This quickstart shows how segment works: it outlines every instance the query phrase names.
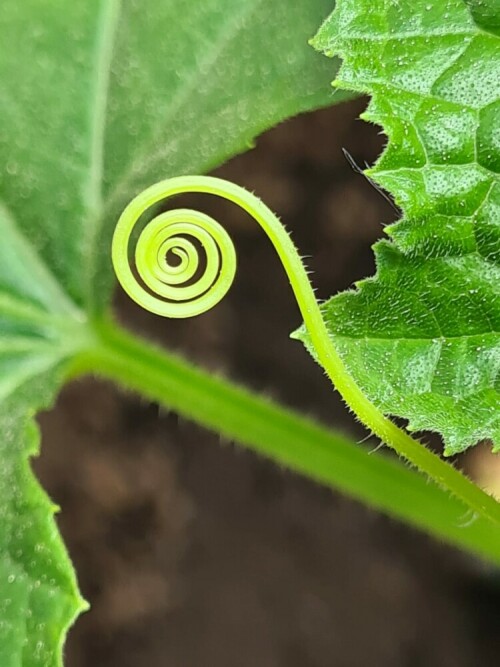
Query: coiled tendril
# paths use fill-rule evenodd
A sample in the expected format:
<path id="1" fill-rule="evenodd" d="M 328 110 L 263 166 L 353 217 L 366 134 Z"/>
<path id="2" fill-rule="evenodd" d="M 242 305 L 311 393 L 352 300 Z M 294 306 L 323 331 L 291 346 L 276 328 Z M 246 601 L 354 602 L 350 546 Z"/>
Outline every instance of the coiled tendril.
<path id="1" fill-rule="evenodd" d="M 153 218 L 140 233 L 135 249 L 135 263 L 138 279 L 129 263 L 130 241 L 137 224 L 145 213 L 160 202 L 164 202 L 173 196 L 187 192 L 213 194 L 235 203 L 251 215 L 265 231 L 276 249 L 287 272 L 303 314 L 314 304 L 315 318 L 322 323 L 322 319 L 300 258 L 289 236 L 277 218 L 263 202 L 242 188 L 224 180 L 205 176 L 184 176 L 170 179 L 156 184 L 144 191 L 131 201 L 119 219 L 112 242 L 112 260 L 117 277 L 127 294 L 145 309 L 160 315 L 177 318 L 199 315 L 219 303 L 230 287 L 236 271 L 236 255 L 232 241 L 222 226 L 208 215 L 189 209 L 180 209 L 161 214 Z M 205 256 L 206 264 L 200 276 L 200 249 Z"/>
<path id="2" fill-rule="evenodd" d="M 436 481 L 451 490 L 471 507 L 497 521 L 498 515 L 495 502 L 462 476 L 458 484 L 456 471 L 383 415 L 365 395 L 349 373 L 332 342 L 301 259 L 287 232 L 278 219 L 262 201 L 244 189 L 221 179 L 203 176 L 184 176 L 170 179 L 156 184 L 139 194 L 126 208 L 119 219 L 112 242 L 112 259 L 117 277 L 128 295 L 146 309 L 154 313 L 175 318 L 197 315 L 216 305 L 228 291 L 235 274 L 236 257 L 232 241 L 218 222 L 206 215 L 189 209 L 182 209 L 158 215 L 141 231 L 135 252 L 135 262 L 142 284 L 136 278 L 129 263 L 130 238 L 140 217 L 155 205 L 175 195 L 190 192 L 216 195 L 236 204 L 252 216 L 264 230 L 275 248 L 287 274 L 319 362 L 347 404 L 364 424 L 384 442 Z M 199 249 L 205 254 L 206 264 L 203 274 L 199 275 Z M 176 263 L 171 261 L 175 255 Z"/>
<path id="3" fill-rule="evenodd" d="M 233 243 L 224 228 L 209 215 L 189 209 L 179 209 L 158 215 L 146 225 L 140 234 L 135 247 L 135 266 L 142 283 L 133 274 L 128 261 L 128 250 L 130 235 L 141 214 L 153 203 L 145 192 L 132 202 L 124 212 L 116 229 L 113 244 L 113 263 L 121 284 L 130 296 L 147 310 L 166 317 L 179 318 L 201 314 L 216 305 L 225 296 L 233 281 L 236 269 L 236 257 Z M 200 260 L 204 254 L 205 263 L 200 274 Z"/>

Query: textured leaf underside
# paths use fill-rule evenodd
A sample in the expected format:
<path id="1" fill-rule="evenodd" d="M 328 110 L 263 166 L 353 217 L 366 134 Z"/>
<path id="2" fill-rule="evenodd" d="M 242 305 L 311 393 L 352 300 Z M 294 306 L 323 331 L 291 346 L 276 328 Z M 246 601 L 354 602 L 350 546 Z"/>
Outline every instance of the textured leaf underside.
<path id="1" fill-rule="evenodd" d="M 498 36 L 500 2 L 451 0 L 341 0 L 312 43 L 329 56 L 340 55 L 344 60 L 334 85 L 371 94 L 371 102 L 362 117 L 382 126 L 389 139 L 386 150 L 368 174 L 391 193 L 404 213 L 400 221 L 384 229 L 390 238 L 375 244 L 377 275 L 357 283 L 357 290 L 340 294 L 325 303 L 323 309 L 333 339 L 348 368 L 364 391 L 385 413 L 407 418 L 409 430 L 431 430 L 443 435 L 447 454 L 457 453 L 485 438 L 493 441 L 495 450 L 500 448 L 500 40 Z M 310 349 L 305 331 L 301 336 Z"/>

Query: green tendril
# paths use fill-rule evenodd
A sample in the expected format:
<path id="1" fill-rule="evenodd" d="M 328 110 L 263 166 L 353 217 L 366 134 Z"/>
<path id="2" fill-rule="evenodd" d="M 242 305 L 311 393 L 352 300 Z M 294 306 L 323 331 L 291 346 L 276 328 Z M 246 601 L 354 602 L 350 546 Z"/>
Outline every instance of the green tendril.
<path id="1" fill-rule="evenodd" d="M 382 414 L 363 393 L 348 372 L 329 335 L 305 268 L 296 248 L 284 227 L 268 207 L 254 195 L 239 186 L 218 178 L 203 176 L 185 176 L 165 180 L 148 188 L 131 201 L 120 217 L 113 237 L 112 260 L 119 282 L 130 297 L 147 310 L 166 317 L 183 318 L 201 314 L 216 305 L 229 290 L 236 271 L 236 254 L 231 240 L 226 231 L 211 217 L 190 209 L 181 209 L 157 215 L 141 231 L 135 249 L 135 265 L 138 277 L 133 272 L 129 258 L 131 237 L 137 224 L 152 207 L 176 195 L 187 193 L 203 193 L 218 196 L 236 204 L 258 222 L 272 243 L 286 272 L 317 356 L 326 373 L 349 407 L 364 425 L 399 454 L 468 504 L 472 509 L 500 523 L 500 505 L 450 465 L 437 456 Z M 204 265 L 199 264 L 204 254 Z"/>

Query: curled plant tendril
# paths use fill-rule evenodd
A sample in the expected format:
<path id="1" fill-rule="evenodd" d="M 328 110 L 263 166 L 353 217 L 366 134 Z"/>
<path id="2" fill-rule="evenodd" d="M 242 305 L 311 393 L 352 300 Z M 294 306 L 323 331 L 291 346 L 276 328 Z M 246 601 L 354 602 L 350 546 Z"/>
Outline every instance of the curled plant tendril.
<path id="1" fill-rule="evenodd" d="M 115 270 L 124 289 L 134 300 L 148 310 L 160 315 L 173 318 L 189 317 L 200 314 L 212 308 L 225 296 L 233 281 L 236 269 L 236 257 L 233 243 L 224 228 L 211 217 L 200 212 L 188 209 L 180 209 L 160 214 L 148 223 L 139 236 L 135 250 L 135 262 L 142 284 L 135 278 L 128 264 L 128 240 L 137 220 L 137 199 L 124 212 L 116 231 L 113 244 L 113 261 Z M 206 260 L 202 274 L 198 275 L 202 250 Z M 176 258 L 176 263 L 172 262 L 172 257 Z"/>
<path id="2" fill-rule="evenodd" d="M 140 283 L 129 264 L 129 246 L 134 229 L 144 213 L 160 202 L 182 193 L 204 193 L 219 196 L 238 205 L 253 217 L 267 234 L 276 249 L 285 268 L 304 316 L 314 306 L 314 319 L 323 322 L 300 258 L 289 236 L 277 218 L 263 202 L 244 189 L 221 179 L 203 176 L 186 176 L 167 180 L 152 186 L 133 199 L 121 215 L 114 233 L 112 248 L 112 260 L 119 282 L 130 297 L 147 310 L 168 317 L 190 317 L 204 312 L 218 303 L 230 288 L 236 269 L 236 256 L 233 244 L 226 231 L 211 217 L 190 209 L 180 209 L 161 214 L 151 220 L 141 232 L 135 248 L 135 264 Z M 198 276 L 200 247 L 205 253 L 206 263 L 202 276 Z M 171 261 L 172 256 L 176 257 L 176 263 Z"/>
<path id="3" fill-rule="evenodd" d="M 112 242 L 112 260 L 118 280 L 129 296 L 146 309 L 157 314 L 176 318 L 197 315 L 216 305 L 230 288 L 236 270 L 236 257 L 233 244 L 225 230 L 215 220 L 204 214 L 188 209 L 182 209 L 160 214 L 147 224 L 139 237 L 135 251 L 135 262 L 142 284 L 136 278 L 129 263 L 130 238 L 141 216 L 158 203 L 182 193 L 204 193 L 219 196 L 239 206 L 258 222 L 271 241 L 286 272 L 320 363 L 347 404 L 364 424 L 385 443 L 437 482 L 452 491 L 474 509 L 497 521 L 498 514 L 495 501 L 479 491 L 465 476 L 457 488 L 455 470 L 382 414 L 364 394 L 347 370 L 330 337 L 304 266 L 296 248 L 281 222 L 262 201 L 241 187 L 221 179 L 204 176 L 185 176 L 166 180 L 148 188 L 131 201 L 119 218 Z M 199 275 L 199 249 L 205 253 L 206 263 L 203 273 Z M 175 255 L 177 262 L 170 261 Z"/>

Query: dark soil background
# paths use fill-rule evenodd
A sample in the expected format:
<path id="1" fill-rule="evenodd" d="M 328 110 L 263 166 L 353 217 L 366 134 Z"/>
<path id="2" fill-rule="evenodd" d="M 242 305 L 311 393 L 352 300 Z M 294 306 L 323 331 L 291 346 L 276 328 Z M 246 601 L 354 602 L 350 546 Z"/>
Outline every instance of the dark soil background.
<path id="1" fill-rule="evenodd" d="M 176 416 L 104 382 L 89 379 L 67 386 L 53 411 L 42 416 L 43 454 L 35 466 L 44 486 L 64 510 L 58 520 L 79 574 L 82 591 L 93 606 L 71 632 L 66 651 L 66 667 L 385 667 L 473 667 L 500 664 L 500 588 L 496 575 L 483 565 L 342 496 L 288 472 Z M 370 246 L 382 233 L 382 225 L 397 215 L 363 177 L 352 172 L 340 150 L 344 145 L 359 163 L 372 163 L 384 144 L 378 129 L 356 119 L 365 104 L 359 100 L 289 121 L 259 139 L 256 149 L 231 161 L 217 173 L 256 191 L 283 219 L 312 269 L 320 299 L 345 288 L 375 270 Z M 279 262 L 260 229 L 228 205 L 209 200 L 205 208 L 215 213 L 231 232 L 239 252 L 239 271 L 232 292 L 215 310 L 191 321 L 164 321 L 137 308 L 121 294 L 117 296 L 117 313 L 126 326 L 206 366 L 362 439 L 364 432 L 350 419 L 321 372 L 299 343 L 287 338 L 301 319 Z"/>

